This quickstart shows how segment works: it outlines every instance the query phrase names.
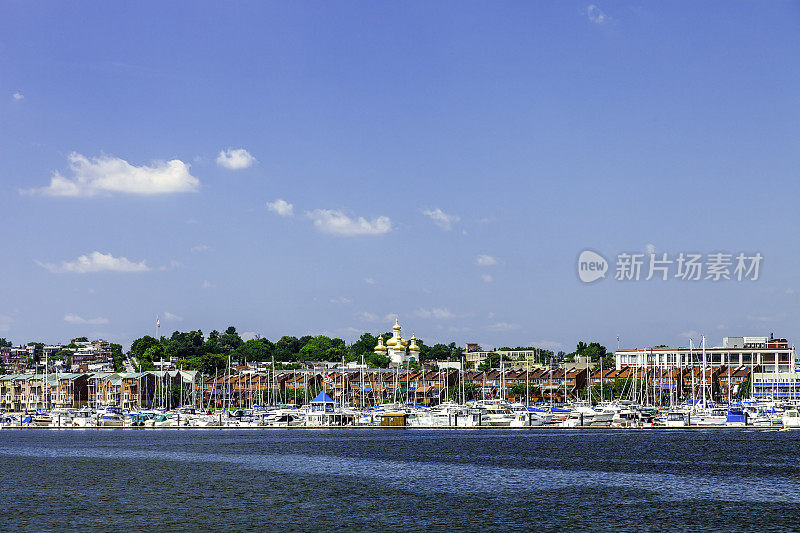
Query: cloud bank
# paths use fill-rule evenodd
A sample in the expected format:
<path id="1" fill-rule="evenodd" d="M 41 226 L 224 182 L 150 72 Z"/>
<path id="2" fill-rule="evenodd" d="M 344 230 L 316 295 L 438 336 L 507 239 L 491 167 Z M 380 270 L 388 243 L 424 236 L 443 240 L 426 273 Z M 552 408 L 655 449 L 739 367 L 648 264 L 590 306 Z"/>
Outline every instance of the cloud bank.
<path id="1" fill-rule="evenodd" d="M 108 324 L 109 320 L 106 318 L 100 317 L 87 319 L 71 313 L 69 313 L 64 316 L 64 321 L 71 324 L 95 325 L 99 325 Z"/>
<path id="2" fill-rule="evenodd" d="M 498 263 L 497 259 L 492 256 L 483 254 L 477 256 L 476 260 L 476 264 L 481 267 L 492 266 L 499 264 Z"/>
<path id="3" fill-rule="evenodd" d="M 611 17 L 607 15 L 597 6 L 591 3 L 587 8 L 586 14 L 590 21 L 598 25 L 603 25 L 608 23 L 612 21 Z"/>
<path id="4" fill-rule="evenodd" d="M 273 202 L 267 202 L 267 209 L 283 217 L 293 216 L 294 210 L 294 205 L 282 199 L 278 199 Z"/>
<path id="5" fill-rule="evenodd" d="M 307 216 L 312 219 L 315 228 L 324 233 L 343 236 L 372 235 L 381 235 L 390 232 L 392 228 L 391 220 L 385 216 L 381 216 L 368 220 L 362 217 L 352 218 L 339 210 L 318 209 L 313 211 L 307 212 Z"/>
<path id="6" fill-rule="evenodd" d="M 57 171 L 53 173 L 49 186 L 22 191 L 22 193 L 37 194 L 60 197 L 90 197 L 99 195 L 116 193 L 142 195 L 154 195 L 193 192 L 198 190 L 199 180 L 190 174 L 189 165 L 179 160 L 157 161 L 150 165 L 135 166 L 120 158 L 104 156 L 90 158 L 74 152 L 68 156 L 69 166 L 73 176 L 69 178 L 62 175 Z"/>
<path id="7" fill-rule="evenodd" d="M 246 149 L 241 148 L 239 149 L 229 149 L 220 151 L 220 152 L 216 160 L 217 165 L 232 170 L 237 170 L 251 167 L 256 160 Z"/>
<path id="8" fill-rule="evenodd" d="M 58 265 L 36 261 L 37 264 L 50 271 L 56 273 L 77 273 L 82 274 L 106 271 L 131 273 L 144 272 L 150 270 L 145 261 L 135 262 L 129 260 L 125 257 L 114 257 L 111 253 L 106 254 L 96 251 L 86 255 L 82 255 L 73 261 L 65 261 Z"/>
<path id="9" fill-rule="evenodd" d="M 456 215 L 450 215 L 443 212 L 440 208 L 424 210 L 421 212 L 433 221 L 440 228 L 448 231 L 452 229 L 453 224 L 459 221 L 460 217 Z"/>

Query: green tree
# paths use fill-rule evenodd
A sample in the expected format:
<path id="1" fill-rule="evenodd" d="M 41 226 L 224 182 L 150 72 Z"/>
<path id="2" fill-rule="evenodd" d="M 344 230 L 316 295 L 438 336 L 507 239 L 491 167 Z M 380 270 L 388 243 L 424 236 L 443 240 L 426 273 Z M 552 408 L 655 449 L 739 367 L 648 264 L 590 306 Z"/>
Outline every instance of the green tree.
<path id="1" fill-rule="evenodd" d="M 129 351 L 129 355 L 137 359 L 141 358 L 146 350 L 152 346 L 160 344 L 158 340 L 151 336 L 147 335 L 137 339 L 133 342 Z"/>
<path id="2" fill-rule="evenodd" d="M 196 370 L 204 374 L 213 376 L 216 372 L 220 374 L 226 370 L 228 358 L 227 354 L 204 354 L 199 356 L 183 360 L 182 363 L 183 368 L 187 370 Z"/>
<path id="3" fill-rule="evenodd" d="M 529 385 L 525 383 L 521 383 L 513 385 L 507 389 L 507 394 L 519 400 L 524 400 L 527 396 L 531 398 L 540 395 L 540 388 L 531 384 Z"/>
<path id="4" fill-rule="evenodd" d="M 164 346 L 165 357 L 170 358 L 183 359 L 200 355 L 204 352 L 203 346 L 204 342 L 202 331 L 198 331 L 183 332 L 175 331 L 169 339 L 163 339 L 162 343 Z"/>
<path id="5" fill-rule="evenodd" d="M 33 362 L 37 364 L 40 362 L 43 356 L 43 351 L 44 343 L 40 342 L 29 342 L 27 346 L 34 346 Z"/>
<path id="6" fill-rule="evenodd" d="M 478 397 L 478 388 L 477 384 L 472 383 L 468 383 L 463 386 L 463 391 L 464 401 L 476 400 Z M 460 401 L 462 397 L 462 393 L 457 384 L 452 386 L 448 387 L 447 398 L 453 401 Z"/>
<path id="7" fill-rule="evenodd" d="M 229 326 L 222 335 L 220 335 L 219 341 L 221 345 L 225 351 L 231 351 L 237 349 L 244 344 L 244 342 L 236 331 L 236 328 L 233 326 Z"/>
<path id="8" fill-rule="evenodd" d="M 115 372 L 122 372 L 124 369 L 124 364 L 123 362 L 124 358 L 121 344 L 110 343 L 112 355 L 112 359 Z M 71 362 L 71 356 L 70 359 Z"/>
<path id="9" fill-rule="evenodd" d="M 55 353 L 52 357 L 53 360 L 58 360 L 63 361 L 65 366 L 68 367 L 72 364 L 73 351 L 66 349 L 62 349 Z"/>
<path id="10" fill-rule="evenodd" d="M 203 348 L 203 353 L 219 353 L 222 351 L 220 343 L 220 333 L 216 330 L 212 330 L 204 343 Z"/>
<path id="11" fill-rule="evenodd" d="M 141 357 L 138 358 L 140 371 L 151 370 L 155 370 L 154 362 L 162 360 L 164 357 L 164 348 L 160 343 L 151 346 L 145 350 Z"/>
<path id="12" fill-rule="evenodd" d="M 11 341 L 9 341 L 5 338 L 0 338 L 0 348 L 5 347 L 12 347 L 13 345 Z"/>
<path id="13" fill-rule="evenodd" d="M 312 361 L 336 361 L 341 359 L 345 354 L 345 344 L 343 340 L 336 338 L 332 339 L 324 335 L 319 335 L 310 339 L 300 350 L 300 357 L 305 360 Z"/>
<path id="14" fill-rule="evenodd" d="M 587 357 L 589 363 L 598 363 L 602 360 L 604 366 L 609 368 L 615 364 L 613 353 L 609 353 L 605 347 L 596 342 L 587 343 L 583 341 L 577 342 L 576 351 L 568 355 L 566 360 L 574 361 L 576 356 Z"/>
<path id="15" fill-rule="evenodd" d="M 745 379 L 740 385 L 737 390 L 737 399 L 749 398 L 750 396 L 751 383 L 749 379 Z"/>
<path id="16" fill-rule="evenodd" d="M 282 336 L 275 344 L 273 353 L 276 360 L 281 361 L 289 361 L 296 360 L 301 347 L 300 340 L 293 336 Z"/>
<path id="17" fill-rule="evenodd" d="M 370 355 L 374 353 L 374 349 L 378 342 L 378 337 L 374 336 L 370 333 L 363 333 L 358 340 L 353 343 L 348 349 L 348 353 L 346 357 L 347 361 L 352 361 L 361 362 L 362 355 L 366 360 Z"/>
<path id="18" fill-rule="evenodd" d="M 487 355 L 486 359 L 482 363 L 478 365 L 477 370 L 482 371 L 488 371 L 491 369 L 500 367 L 501 354 L 497 352 L 492 352 Z M 505 353 L 501 355 L 503 361 L 510 361 L 511 357 Z"/>
<path id="19" fill-rule="evenodd" d="M 365 356 L 365 363 L 368 367 L 373 368 L 388 368 L 390 364 L 390 360 L 388 356 L 382 354 L 378 354 L 373 352 Z"/>
<path id="20" fill-rule="evenodd" d="M 268 361 L 271 359 L 274 346 L 271 342 L 266 339 L 250 339 L 242 344 L 236 351 L 236 357 L 239 360 L 254 361 Z"/>

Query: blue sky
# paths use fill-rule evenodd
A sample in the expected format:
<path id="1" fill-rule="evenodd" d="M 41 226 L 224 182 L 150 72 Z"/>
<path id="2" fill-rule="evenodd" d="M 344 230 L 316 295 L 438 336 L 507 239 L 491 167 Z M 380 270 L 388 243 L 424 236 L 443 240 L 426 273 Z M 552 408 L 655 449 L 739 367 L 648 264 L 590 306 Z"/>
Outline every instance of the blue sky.
<path id="1" fill-rule="evenodd" d="M 684 345 L 704 332 L 713 345 L 727 335 L 782 335 L 797 340 L 800 297 L 797 200 L 800 129 L 800 6 L 787 2 L 553 3 L 401 2 L 55 3 L 3 2 L 0 25 L 0 192 L 4 200 L 0 334 L 17 342 L 97 336 L 124 343 L 154 331 L 155 316 L 161 316 L 162 331 L 236 328 L 269 337 L 323 333 L 353 340 L 361 331 L 386 331 L 398 314 L 405 332 L 432 341 L 478 342 L 490 346 L 531 344 L 570 351 L 580 339 L 633 347 L 665 343 Z M 657 253 L 761 253 L 764 258 L 757 281 L 614 281 L 615 255 L 652 249 Z M 585 285 L 577 277 L 576 257 L 584 248 L 598 251 L 611 262 L 607 278 Z"/>

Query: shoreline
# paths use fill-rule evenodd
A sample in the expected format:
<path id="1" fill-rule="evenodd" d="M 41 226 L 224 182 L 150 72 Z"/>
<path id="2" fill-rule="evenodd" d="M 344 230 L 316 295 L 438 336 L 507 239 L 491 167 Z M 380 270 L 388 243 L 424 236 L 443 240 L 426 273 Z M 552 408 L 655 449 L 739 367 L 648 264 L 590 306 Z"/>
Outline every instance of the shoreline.
<path id="1" fill-rule="evenodd" d="M 0 431 L 7 430 L 23 431 L 28 430 L 44 430 L 69 431 L 73 430 L 84 431 L 106 430 L 111 431 L 118 430 L 147 431 L 238 430 L 262 430 L 266 431 L 285 430 L 357 430 L 361 429 L 374 430 L 455 430 L 480 431 L 491 430 L 516 431 L 555 430 L 573 431 L 580 430 L 660 431 L 703 430 L 741 430 L 776 431 L 788 431 L 793 428 L 785 428 L 781 426 L 734 426 L 720 425 L 671 427 L 667 426 L 641 427 L 583 426 L 564 427 L 556 425 L 526 426 L 522 427 L 498 426 L 385 426 L 374 425 L 324 426 L 286 426 L 282 427 L 266 426 L 222 426 L 153 427 L 130 427 L 109 426 L 79 427 L 66 426 L 60 427 L 32 426 L 6 426 L 0 427 Z"/>

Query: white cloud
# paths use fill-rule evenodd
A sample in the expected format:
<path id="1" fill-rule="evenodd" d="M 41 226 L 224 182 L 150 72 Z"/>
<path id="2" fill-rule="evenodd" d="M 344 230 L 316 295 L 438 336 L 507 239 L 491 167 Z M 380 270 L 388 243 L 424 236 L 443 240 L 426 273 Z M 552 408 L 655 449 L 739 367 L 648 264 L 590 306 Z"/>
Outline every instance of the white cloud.
<path id="1" fill-rule="evenodd" d="M 364 278 L 364 282 L 369 285 L 374 285 L 377 283 L 376 280 L 370 277 L 366 277 L 368 278 Z"/>
<path id="2" fill-rule="evenodd" d="M 456 315 L 446 308 L 437 308 L 427 309 L 421 308 L 415 311 L 415 316 L 425 319 L 450 319 L 455 318 Z"/>
<path id="3" fill-rule="evenodd" d="M 354 301 L 350 298 L 344 297 L 340 297 L 338 298 L 334 298 L 330 299 L 330 303 L 335 304 L 350 304 Z"/>
<path id="4" fill-rule="evenodd" d="M 518 324 L 503 322 L 498 322 L 487 326 L 487 329 L 494 331 L 509 331 L 519 329 L 520 326 Z"/>
<path id="5" fill-rule="evenodd" d="M 201 287 L 204 289 L 214 288 L 215 286 L 215 285 L 207 280 L 202 283 Z"/>
<path id="6" fill-rule="evenodd" d="M 241 333 L 240 336 L 245 343 L 246 341 L 260 338 L 260 334 L 256 332 L 247 331 Z"/>
<path id="7" fill-rule="evenodd" d="M 483 267 L 489 266 L 493 266 L 498 264 L 498 260 L 490 255 L 482 254 L 477 256 L 476 261 L 476 265 Z"/>
<path id="8" fill-rule="evenodd" d="M 598 25 L 603 25 L 609 23 L 613 20 L 610 16 L 606 15 L 599 7 L 591 3 L 587 8 L 586 13 L 590 21 Z"/>
<path id="9" fill-rule="evenodd" d="M 150 270 L 145 261 L 133 262 L 124 257 L 114 257 L 111 253 L 106 254 L 96 251 L 86 255 L 82 255 L 73 261 L 65 261 L 57 265 L 35 261 L 41 266 L 54 273 L 62 273 L 66 272 L 84 274 L 104 271 L 125 272 L 142 272 Z"/>
<path id="10" fill-rule="evenodd" d="M 364 311 L 357 313 L 356 318 L 362 321 L 371 322 L 380 322 L 380 317 L 376 314 Z"/>
<path id="11" fill-rule="evenodd" d="M 163 271 L 167 271 L 176 270 L 184 267 L 183 263 L 177 260 L 173 259 L 171 260 L 170 260 L 169 264 L 164 266 L 159 267 L 159 270 Z"/>
<path id="12" fill-rule="evenodd" d="M 108 324 L 109 320 L 106 318 L 100 317 L 88 319 L 77 316 L 79 315 L 69 313 L 64 316 L 64 321 L 71 324 L 80 324 L 97 325 Z"/>
<path id="13" fill-rule="evenodd" d="M 395 320 L 398 315 L 393 313 L 387 314 L 382 317 L 376 314 L 368 312 L 361 312 L 356 314 L 356 318 L 361 321 L 367 322 L 380 323 L 389 323 Z"/>
<path id="14" fill-rule="evenodd" d="M 268 202 L 267 205 L 268 210 L 272 211 L 280 216 L 285 217 L 292 216 L 294 213 L 292 204 L 282 199 L 278 199 L 273 202 Z"/>
<path id="15" fill-rule="evenodd" d="M 168 321 L 176 321 L 178 322 L 183 321 L 183 318 L 167 311 L 165 311 L 163 315 L 164 319 Z"/>
<path id="16" fill-rule="evenodd" d="M 216 163 L 220 166 L 233 170 L 237 170 L 250 167 L 256 160 L 246 149 L 241 148 L 239 149 L 229 149 L 221 151 L 216 159 Z"/>
<path id="17" fill-rule="evenodd" d="M 699 338 L 701 334 L 698 331 L 694 330 L 688 330 L 690 331 L 685 331 L 680 333 L 679 336 L 684 337 L 688 339 L 692 339 Z"/>
<path id="18" fill-rule="evenodd" d="M 788 313 L 783 312 L 772 315 L 765 315 L 761 316 L 755 315 L 748 315 L 746 319 L 753 321 L 765 323 L 777 322 L 782 320 L 786 318 L 787 314 Z"/>
<path id="19" fill-rule="evenodd" d="M 541 340 L 543 341 L 532 341 L 528 344 L 531 346 L 540 348 L 545 349 L 554 350 L 552 351 L 560 350 L 564 348 L 564 344 L 556 341 Z"/>
<path id="20" fill-rule="evenodd" d="M 135 166 L 120 158 L 105 156 L 88 158 L 73 151 L 68 157 L 70 168 L 73 174 L 72 178 L 63 177 L 57 170 L 53 173 L 49 186 L 22 191 L 22 193 L 38 193 L 51 196 L 74 197 L 90 197 L 102 194 L 118 193 L 148 195 L 194 192 L 198 190 L 199 180 L 190 174 L 189 165 L 179 160 L 153 162 L 152 166 Z"/>
<path id="21" fill-rule="evenodd" d="M 487 283 L 491 283 L 493 280 L 493 276 L 489 274 L 483 274 L 481 277 L 484 282 Z"/>
<path id="22" fill-rule="evenodd" d="M 339 210 L 318 209 L 307 213 L 307 216 L 312 219 L 315 227 L 321 232 L 336 235 L 346 236 L 367 235 L 379 235 L 389 233 L 392 228 L 390 219 L 385 216 L 380 216 L 369 221 L 363 217 L 351 218 Z"/>
<path id="23" fill-rule="evenodd" d="M 204 252 L 210 250 L 209 246 L 205 244 L 200 244 L 202 245 L 196 245 L 191 248 L 191 252 L 199 253 L 200 252 Z"/>
<path id="24" fill-rule="evenodd" d="M 422 213 L 432 219 L 437 226 L 448 231 L 452 229 L 452 225 L 460 220 L 460 217 L 456 215 L 449 215 L 443 212 L 440 208 L 429 210 L 423 210 Z"/>
<path id="25" fill-rule="evenodd" d="M 12 96 L 15 101 L 18 101 L 24 99 L 24 95 L 18 91 L 14 93 L 13 94 Z"/>

